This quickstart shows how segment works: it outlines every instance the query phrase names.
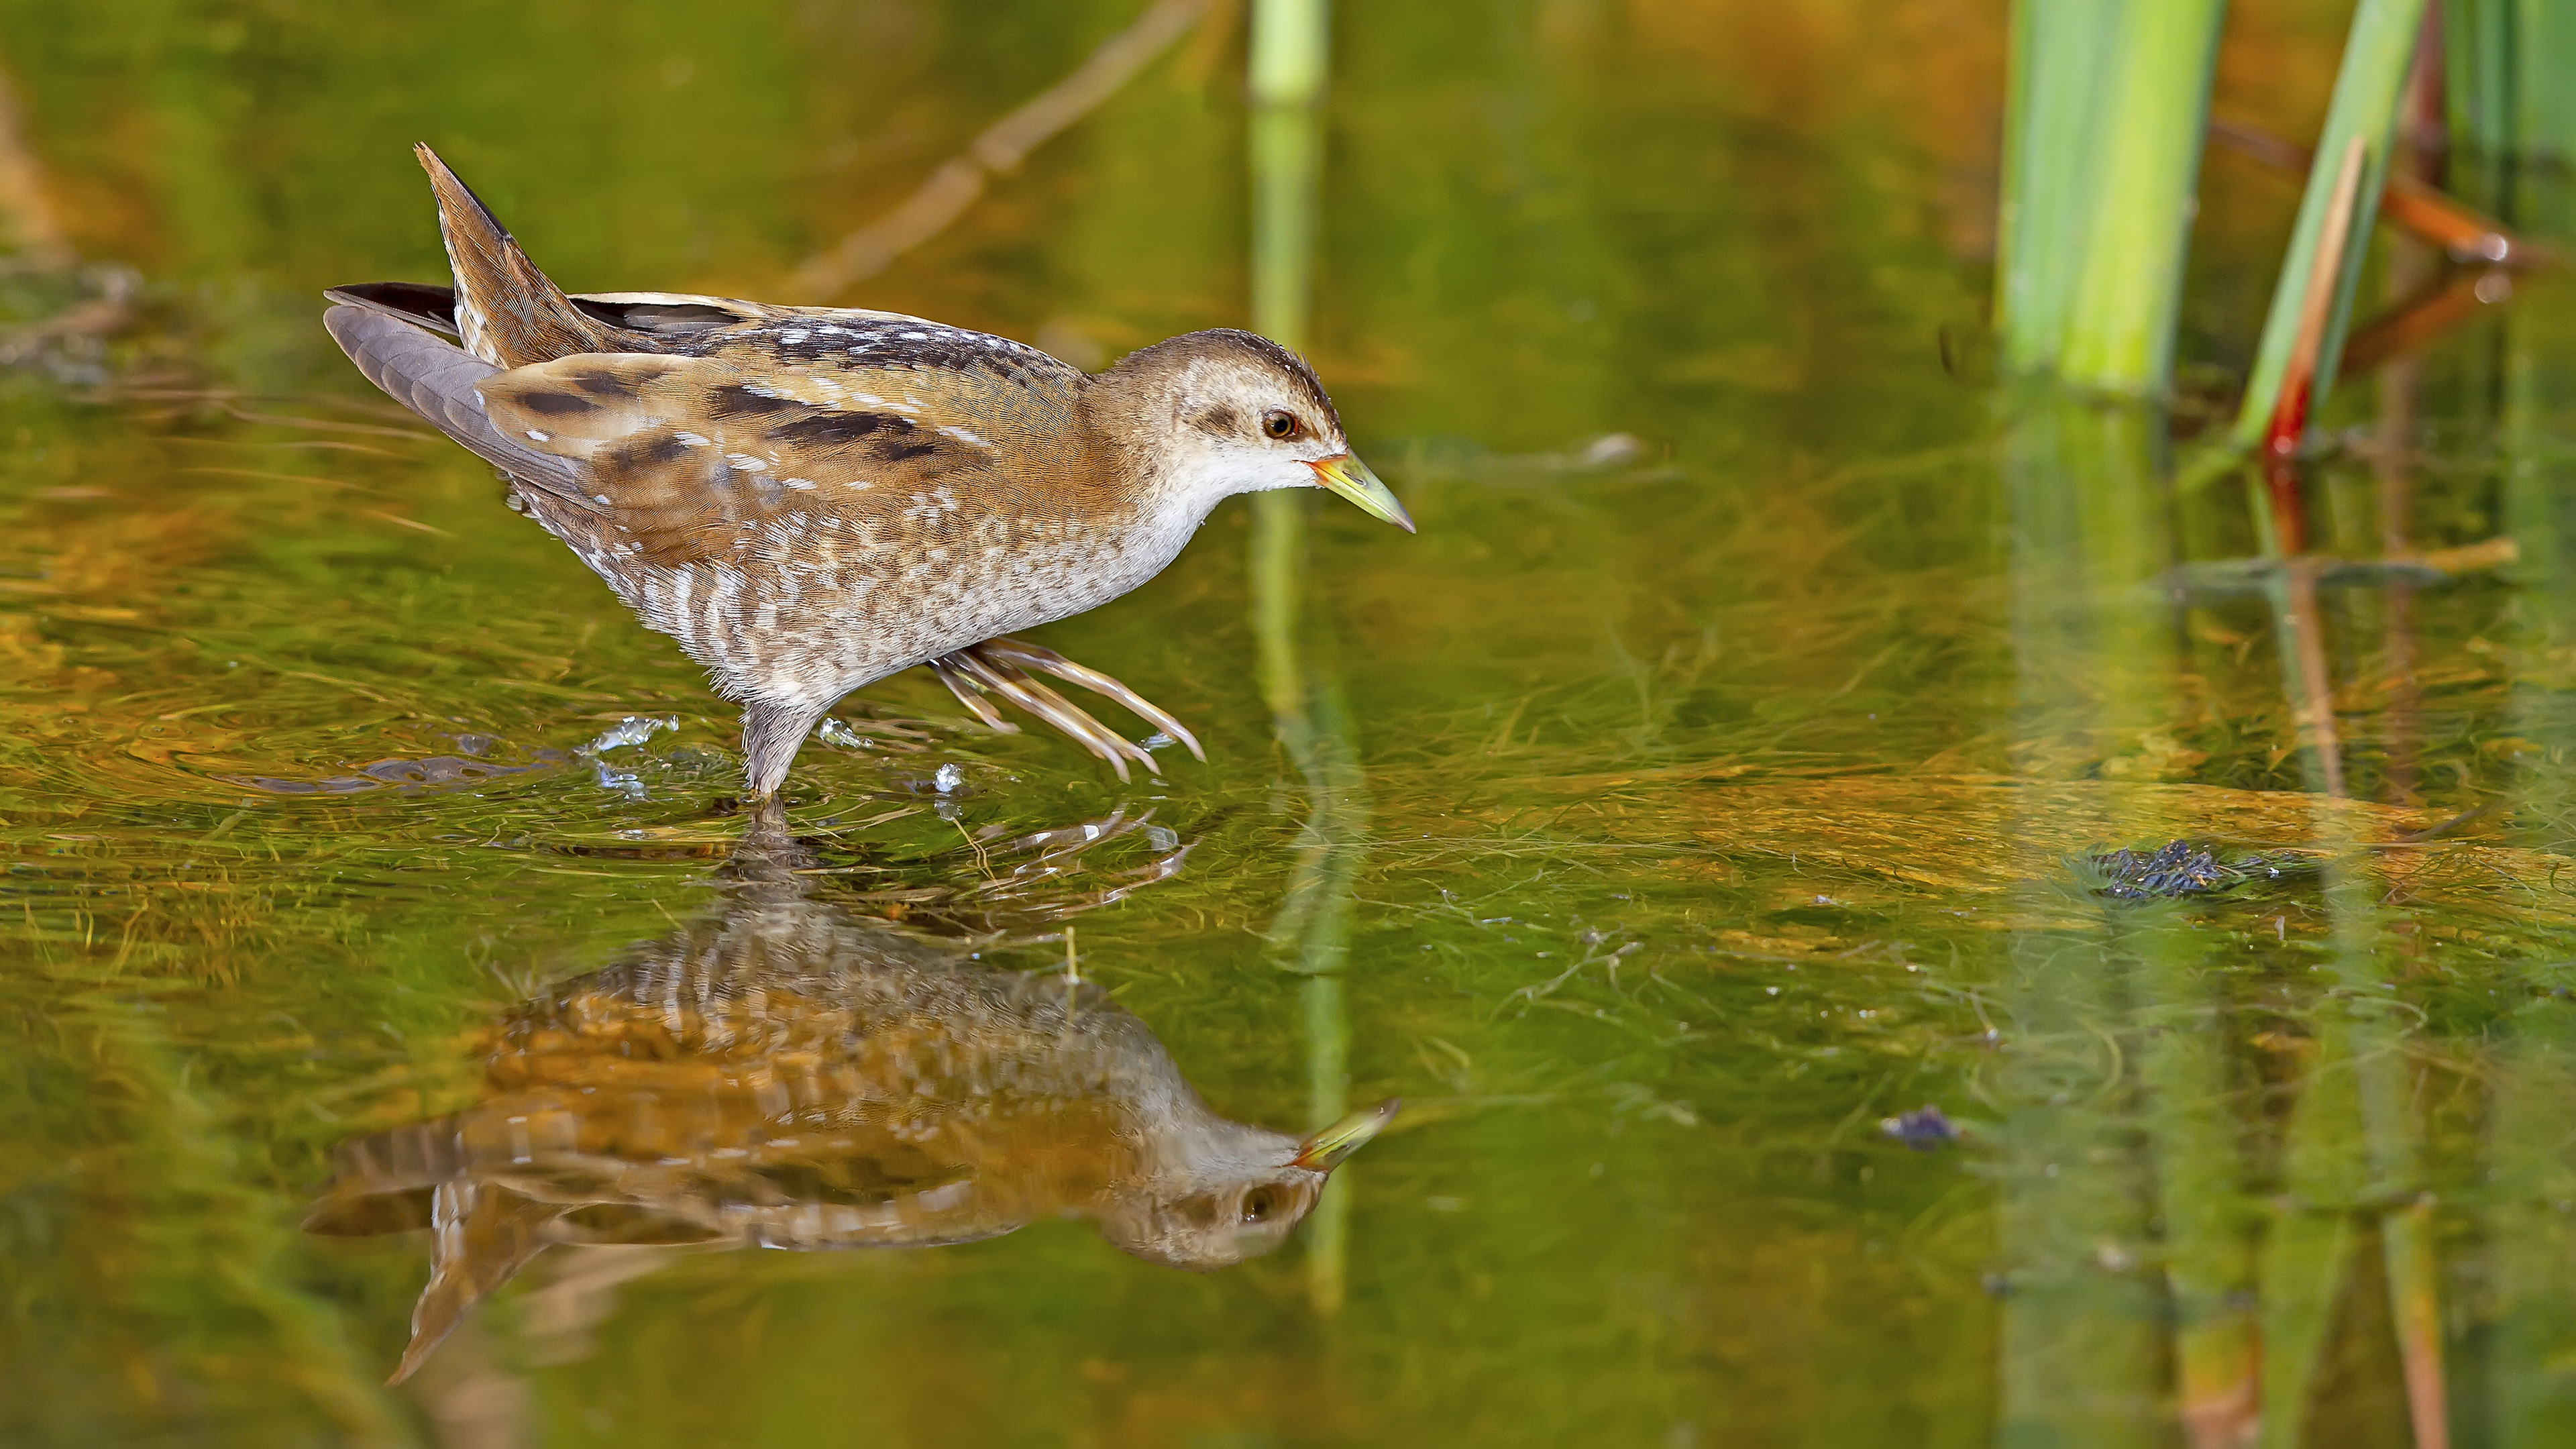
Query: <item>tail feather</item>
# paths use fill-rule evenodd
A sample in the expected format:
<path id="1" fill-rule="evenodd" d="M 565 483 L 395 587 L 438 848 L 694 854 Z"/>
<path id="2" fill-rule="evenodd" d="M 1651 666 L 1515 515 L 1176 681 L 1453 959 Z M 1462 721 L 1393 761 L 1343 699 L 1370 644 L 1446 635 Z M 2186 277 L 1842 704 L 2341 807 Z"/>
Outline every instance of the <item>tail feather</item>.
<path id="1" fill-rule="evenodd" d="M 588 317 L 530 260 L 499 221 L 425 143 L 415 150 L 429 177 L 438 205 L 442 234 L 456 282 L 456 320 L 467 351 L 499 367 L 521 366 L 587 351 L 616 350 L 599 325 Z"/>
<path id="2" fill-rule="evenodd" d="M 501 370 L 393 315 L 359 306 L 338 304 L 325 313 L 324 326 L 363 373 L 390 396 L 499 469 L 557 501 L 584 511 L 597 511 L 594 501 L 580 490 L 575 466 L 563 458 L 540 452 L 498 430 L 488 416 L 477 386 Z"/>

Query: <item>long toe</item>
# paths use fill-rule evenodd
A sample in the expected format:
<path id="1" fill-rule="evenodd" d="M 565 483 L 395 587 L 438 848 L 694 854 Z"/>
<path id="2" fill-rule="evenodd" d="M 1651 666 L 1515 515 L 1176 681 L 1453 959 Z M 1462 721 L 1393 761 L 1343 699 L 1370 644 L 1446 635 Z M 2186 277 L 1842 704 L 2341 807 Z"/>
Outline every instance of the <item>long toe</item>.
<path id="1" fill-rule="evenodd" d="M 1208 759 L 1197 737 L 1178 718 L 1151 702 L 1116 678 L 1072 660 L 1054 650 L 1002 636 L 972 647 L 980 656 L 992 662 L 1037 670 L 1107 697 L 1182 744 L 1202 763 Z"/>
<path id="2" fill-rule="evenodd" d="M 933 662 L 933 669 L 955 694 L 989 724 L 999 720 L 987 695 L 1030 713 L 1110 764 L 1122 781 L 1129 778 L 1128 761 L 1143 764 L 1150 772 L 1157 767 L 1152 755 L 1135 742 L 1113 730 L 1022 669 L 1015 652 L 993 648 L 994 640 L 952 652 Z"/>

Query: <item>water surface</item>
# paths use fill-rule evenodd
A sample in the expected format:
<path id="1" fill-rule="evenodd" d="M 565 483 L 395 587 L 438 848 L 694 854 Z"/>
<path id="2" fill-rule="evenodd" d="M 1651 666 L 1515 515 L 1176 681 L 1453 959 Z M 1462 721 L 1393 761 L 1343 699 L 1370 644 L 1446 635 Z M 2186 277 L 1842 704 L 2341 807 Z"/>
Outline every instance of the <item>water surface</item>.
<path id="1" fill-rule="evenodd" d="M 1210 749 L 1125 785 L 1058 737 L 981 731 L 924 675 L 869 689 L 801 759 L 787 806 L 809 900 L 902 958 L 1078 978 L 1226 1120 L 1300 1137 L 1351 1104 L 1408 1103 L 1275 1254 L 1183 1273 L 1040 1192 L 1022 1230 L 918 1251 L 727 1251 L 598 1219 L 496 1286 L 404 1386 L 389 1388 L 432 1257 L 427 1233 L 305 1234 L 341 1148 L 468 1110 L 514 1083 L 506 1044 L 669 943 L 715 939 L 742 910 L 731 712 L 463 455 L 369 393 L 317 327 L 321 286 L 441 274 L 413 140 L 436 143 L 565 285 L 766 294 L 1130 18 L 1127 4 L 445 7 L 363 16 L 297 5 L 0 8 L 0 44 L 64 235 L 98 270 L 0 278 L 13 317 L 121 306 L 121 329 L 29 347 L 0 384 L 0 1032 L 5 1436 L 21 1443 L 1722 1443 L 2218 1443 L 2261 1415 L 2267 1442 L 2397 1443 L 2436 1400 L 2456 1443 L 2558 1444 L 2576 1427 L 2575 919 L 2570 904 L 2576 297 L 2538 276 L 2395 375 L 2346 385 L 2304 486 L 2320 552 L 2428 564 L 2295 578 L 2263 568 L 2245 479 L 2177 490 L 2165 418 L 1998 391 L 1982 358 L 2002 16 L 1987 3 L 1345 7 L 1325 137 L 1309 348 L 1361 447 L 1422 523 L 1418 538 L 1318 505 L 1297 548 L 1256 559 L 1240 502 L 1147 589 L 1037 636 L 1178 712 Z M 1238 35 L 1197 35 L 853 299 L 1029 339 L 1091 366 L 1177 330 L 1246 321 L 1250 214 Z M 2211 160 L 2186 333 L 2186 432 L 2248 352 L 2295 190 L 2224 155 Z M 2281 2 L 2234 15 L 2219 103 L 2298 135 L 2320 114 L 2342 16 Z M 2184 839 L 2236 873 L 2185 899 L 2125 899 L 2092 854 Z M 849 1203 L 879 1179 L 804 1159 L 770 1186 Z M 2496 202 L 2548 230 L 2547 178 Z"/>

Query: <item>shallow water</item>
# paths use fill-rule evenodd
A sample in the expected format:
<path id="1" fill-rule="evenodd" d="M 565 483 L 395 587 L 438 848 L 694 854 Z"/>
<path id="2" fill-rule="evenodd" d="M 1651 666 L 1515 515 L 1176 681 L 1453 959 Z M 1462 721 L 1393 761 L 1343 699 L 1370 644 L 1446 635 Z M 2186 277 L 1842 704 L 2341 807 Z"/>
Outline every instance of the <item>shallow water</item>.
<path id="1" fill-rule="evenodd" d="M 981 731 L 925 676 L 872 687 L 801 758 L 788 803 L 796 909 L 890 947 L 765 1007 L 790 1037 L 840 990 L 936 972 L 1078 972 L 1084 1007 L 1228 1119 L 1297 1135 L 1385 1096 L 1407 1104 L 1275 1254 L 1181 1273 L 1054 1192 L 1112 1171 L 1084 1131 L 981 1143 L 974 1184 L 1018 1183 L 1019 1232 L 917 1251 L 731 1251 L 673 1241 L 720 1173 L 654 1189 L 656 1232 L 538 1252 L 396 1388 L 430 1234 L 307 1235 L 340 1148 L 564 1080 L 656 1103 L 791 1067 L 767 1046 L 718 1061 L 702 1009 L 640 1049 L 623 975 L 751 920 L 729 711 L 464 456 L 367 392 L 316 325 L 321 286 L 440 273 L 431 210 L 405 145 L 434 141 L 567 286 L 769 293 L 804 254 L 866 221 L 1134 12 L 1103 4 L 958 7 L 467 6 L 358 19 L 316 7 L 0 7 L 0 47 L 69 238 L 124 274 L 0 278 L 18 318 L 122 296 L 133 320 L 103 343 L 48 341 L 0 380 L 0 964 L 1 1429 L 11 1443 L 898 1443 L 2181 1443 L 2261 1422 L 2268 1443 L 2401 1444 L 2434 1402 L 2459 1444 L 2554 1444 L 2576 1431 L 2574 792 L 2576 293 L 2539 276 L 2388 378 L 2347 384 L 2329 422 L 2348 442 L 2303 479 L 2320 551 L 2430 564 L 2325 576 L 2311 606 L 2260 553 L 2244 479 L 2178 490 L 2157 419 L 1997 390 L 1982 359 L 2000 6 L 1798 3 L 1345 8 L 1326 158 L 1310 351 L 1361 447 L 1422 523 L 1410 538 L 1334 504 L 1260 559 L 1239 502 L 1146 590 L 1036 636 L 1176 711 L 1209 747 L 1126 785 L 1059 737 Z M 1100 360 L 1179 329 L 1243 322 L 1248 239 L 1239 41 L 1220 27 L 1181 47 L 858 297 Z M 2295 189 L 2223 154 L 2209 163 L 2185 376 L 2220 380 L 2247 355 Z M 2234 16 L 2219 106 L 2301 135 L 2321 110 L 2341 17 L 2283 1 Z M 2185 899 L 2125 899 L 2097 853 L 2186 839 L 2235 872 Z M 866 1206 L 871 1179 L 829 1155 L 761 1168 L 792 1193 Z M 598 1045 L 527 1044 L 577 1008 L 623 1023 Z M 2331 688 L 2331 748 L 2312 727 L 2303 646 Z M 2507 201 L 2542 231 L 2561 202 L 2537 182 Z M 639 1049 L 678 1076 L 618 1076 Z"/>

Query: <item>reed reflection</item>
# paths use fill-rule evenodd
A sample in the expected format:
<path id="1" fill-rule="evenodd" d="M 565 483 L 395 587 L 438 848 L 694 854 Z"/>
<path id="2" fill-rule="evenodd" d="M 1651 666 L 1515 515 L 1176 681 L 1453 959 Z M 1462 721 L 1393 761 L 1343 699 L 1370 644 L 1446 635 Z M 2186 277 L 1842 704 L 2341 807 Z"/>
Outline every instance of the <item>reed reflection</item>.
<path id="1" fill-rule="evenodd" d="M 725 909 L 522 1004 L 490 1035 L 482 1100 L 460 1113 L 343 1143 L 332 1183 L 305 1223 L 316 1234 L 360 1235 L 429 1228 L 433 1265 L 395 1381 L 409 1376 L 470 1309 L 551 1245 L 759 1246 L 799 1250 L 935 1246 L 995 1237 L 1047 1216 L 1088 1216 L 1119 1249 L 1160 1264 L 1204 1271 L 1272 1250 L 1313 1207 L 1332 1168 L 1392 1118 L 1392 1102 L 1302 1139 L 1218 1116 L 1191 1087 L 1149 1027 L 1077 974 L 997 969 L 972 958 L 961 942 L 925 938 L 813 896 L 809 856 L 774 814 L 759 817 L 727 868 Z M 1129 823 L 1111 819 L 1015 841 L 1037 880 Z"/>

